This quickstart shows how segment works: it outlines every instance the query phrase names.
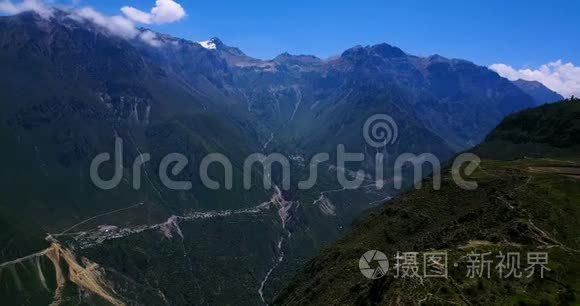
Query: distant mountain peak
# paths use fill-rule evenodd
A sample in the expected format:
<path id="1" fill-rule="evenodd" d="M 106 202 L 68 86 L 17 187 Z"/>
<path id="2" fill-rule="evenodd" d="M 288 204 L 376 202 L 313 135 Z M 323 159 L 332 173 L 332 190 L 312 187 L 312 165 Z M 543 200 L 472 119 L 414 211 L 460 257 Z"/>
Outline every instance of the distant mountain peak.
<path id="1" fill-rule="evenodd" d="M 438 54 L 434 54 L 428 57 L 429 61 L 433 62 L 442 61 L 449 61 L 449 59 L 445 57 Z"/>
<path id="2" fill-rule="evenodd" d="M 286 62 L 290 61 L 295 62 L 301 62 L 306 63 L 319 62 L 323 61 L 321 59 L 315 56 L 311 55 L 294 55 L 287 52 L 284 52 L 273 59 L 274 62 Z"/>
<path id="3" fill-rule="evenodd" d="M 407 56 L 407 54 L 399 48 L 393 46 L 386 43 L 382 43 L 372 46 L 371 48 L 374 52 L 384 58 L 388 58 L 405 57 Z"/>
<path id="4" fill-rule="evenodd" d="M 380 44 L 365 46 L 357 45 L 349 49 L 342 53 L 341 57 L 350 58 L 357 58 L 363 56 L 377 56 L 381 58 L 387 59 L 394 58 L 403 58 L 409 56 L 399 48 L 386 43 L 380 43 Z"/>
<path id="5" fill-rule="evenodd" d="M 196 42 L 200 45 L 205 48 L 210 50 L 214 50 L 218 48 L 219 45 L 220 47 L 224 44 L 219 39 L 214 37 L 208 40 Z"/>
<path id="6" fill-rule="evenodd" d="M 279 58 L 290 57 L 293 55 L 288 52 L 284 52 L 280 54 L 275 58 Z"/>
<path id="7" fill-rule="evenodd" d="M 511 82 L 516 86 L 525 93 L 532 97 L 537 105 L 541 105 L 547 103 L 551 103 L 565 99 L 561 95 L 554 91 L 550 89 L 540 82 L 536 81 L 532 81 L 519 79 Z"/>
<path id="8" fill-rule="evenodd" d="M 229 46 L 223 43 L 220 39 L 216 37 L 213 37 L 208 40 L 196 42 L 204 48 L 208 50 L 216 50 L 230 55 L 246 57 L 246 54 L 242 52 L 239 48 Z"/>
<path id="9" fill-rule="evenodd" d="M 519 84 L 525 84 L 531 87 L 544 87 L 544 86 L 541 82 L 533 80 L 530 80 L 518 79 L 512 82 Z"/>

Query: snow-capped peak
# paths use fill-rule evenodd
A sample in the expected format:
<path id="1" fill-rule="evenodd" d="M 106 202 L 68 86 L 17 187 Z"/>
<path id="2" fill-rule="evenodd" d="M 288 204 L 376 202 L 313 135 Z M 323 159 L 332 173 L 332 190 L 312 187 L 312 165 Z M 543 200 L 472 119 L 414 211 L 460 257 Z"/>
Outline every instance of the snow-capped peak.
<path id="1" fill-rule="evenodd" d="M 217 48 L 217 46 L 213 39 L 209 40 L 203 41 L 198 42 L 201 46 L 207 49 L 208 49 L 212 50 Z"/>

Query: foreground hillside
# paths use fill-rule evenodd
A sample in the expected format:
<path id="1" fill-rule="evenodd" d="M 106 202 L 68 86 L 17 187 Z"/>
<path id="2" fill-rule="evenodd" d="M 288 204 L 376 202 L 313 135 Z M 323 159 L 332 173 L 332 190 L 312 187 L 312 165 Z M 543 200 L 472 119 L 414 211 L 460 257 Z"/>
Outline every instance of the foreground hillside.
<path id="1" fill-rule="evenodd" d="M 508 116 L 487 138 L 484 143 L 474 149 L 479 156 L 500 159 L 515 159 L 534 156 L 539 157 L 548 155 L 555 156 L 565 156 L 576 155 L 580 150 L 580 105 L 579 100 L 566 101 L 549 105 L 545 105 Z"/>
<path id="2" fill-rule="evenodd" d="M 370 213 L 356 224 L 347 236 L 323 251 L 303 269 L 286 290 L 278 296 L 277 304 L 292 305 L 308 304 L 331 305 L 357 304 L 361 305 L 378 304 L 474 304 L 489 305 L 494 304 L 570 305 L 578 303 L 580 286 L 580 260 L 577 256 L 580 251 L 580 152 L 575 149 L 580 143 L 577 137 L 580 101 L 566 101 L 519 113 L 506 119 L 475 152 L 484 152 L 487 157 L 471 177 L 479 183 L 478 189 L 471 191 L 461 189 L 451 180 L 450 173 L 445 173 L 441 191 L 428 188 L 409 192 Z M 467 277 L 466 261 L 470 252 L 481 253 L 489 252 L 494 256 L 500 252 L 519 252 L 522 257 L 522 269 L 526 266 L 526 254 L 530 252 L 547 252 L 549 259 L 548 270 L 544 276 L 498 278 L 492 265 L 491 277 Z M 393 257 L 399 252 L 430 252 L 435 251 L 448 252 L 448 278 L 397 278 L 393 270 Z M 384 277 L 373 280 L 365 278 L 359 270 L 359 258 L 370 249 L 384 252 L 391 261 L 391 268 Z M 541 155 L 508 161 L 492 160 L 494 147 L 500 155 L 516 155 L 517 149 L 542 148 Z M 420 257 L 419 271 L 423 271 Z"/>

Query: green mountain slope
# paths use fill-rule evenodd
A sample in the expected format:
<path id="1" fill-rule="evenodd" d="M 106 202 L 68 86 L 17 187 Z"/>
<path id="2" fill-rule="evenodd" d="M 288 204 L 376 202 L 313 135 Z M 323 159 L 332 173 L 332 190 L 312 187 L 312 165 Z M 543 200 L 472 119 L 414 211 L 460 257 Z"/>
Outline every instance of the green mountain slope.
<path id="1" fill-rule="evenodd" d="M 558 155 L 562 156 L 571 155 L 580 151 L 580 104 L 577 99 L 572 101 L 567 100 L 549 105 L 545 105 L 508 116 L 496 129 L 489 134 L 485 142 L 474 149 L 477 154 L 484 157 L 507 159 L 513 159 L 526 157 L 541 157 L 547 155 Z"/>
<path id="2" fill-rule="evenodd" d="M 356 224 L 348 235 L 323 251 L 303 269 L 288 287 L 277 297 L 276 304 L 289 305 L 342 305 L 346 304 L 369 305 L 415 304 L 542 305 L 570 305 L 578 303 L 580 288 L 580 260 L 577 256 L 580 251 L 580 152 L 575 149 L 580 143 L 573 132 L 578 122 L 580 101 L 565 101 L 518 113 L 504 120 L 475 152 L 486 152 L 487 158 L 470 177 L 478 182 L 478 189 L 471 191 L 461 189 L 451 179 L 450 173 L 445 173 L 441 191 L 428 188 L 409 192 L 374 210 Z M 359 258 L 369 250 L 381 250 L 390 259 L 399 252 L 419 252 L 442 251 L 448 253 L 448 278 L 396 278 L 392 269 L 384 277 L 374 280 L 366 279 L 359 270 Z M 493 257 L 500 252 L 520 252 L 524 259 L 527 252 L 548 252 L 550 270 L 544 277 L 500 278 L 493 271 L 490 278 L 467 278 L 466 257 L 471 251 L 479 253 L 491 252 Z M 525 155 L 529 147 L 542 146 L 542 157 L 520 159 L 509 161 L 493 160 L 493 149 L 500 140 L 503 149 L 497 152 L 503 158 L 505 150 Z"/>

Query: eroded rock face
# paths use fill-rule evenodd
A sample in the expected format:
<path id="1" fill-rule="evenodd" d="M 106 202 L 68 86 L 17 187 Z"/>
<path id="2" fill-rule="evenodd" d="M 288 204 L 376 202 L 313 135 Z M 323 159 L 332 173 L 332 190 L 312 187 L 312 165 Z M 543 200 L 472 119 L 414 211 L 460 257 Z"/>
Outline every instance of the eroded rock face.
<path id="1" fill-rule="evenodd" d="M 17 290 L 4 292 L 8 300 L 17 301 L 19 296 L 23 300 L 42 302 L 42 304 L 61 305 L 72 301 L 74 297 L 69 290 L 73 289 L 78 292 L 77 302 L 82 302 L 82 295 L 95 296 L 90 298 L 101 299 L 115 305 L 126 305 L 126 301 L 114 291 L 113 286 L 107 278 L 105 270 L 97 264 L 86 258 L 79 258 L 70 250 L 62 247 L 59 243 L 53 240 L 50 247 L 37 253 L 2 264 L 0 271 L 10 271 L 10 275 L 6 275 L 1 281 L 7 286 L 16 286 Z M 35 282 L 39 282 L 43 291 L 39 292 Z M 30 267 L 35 273 L 30 274 Z"/>

